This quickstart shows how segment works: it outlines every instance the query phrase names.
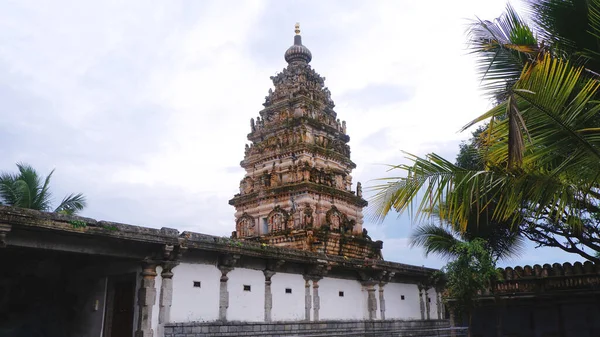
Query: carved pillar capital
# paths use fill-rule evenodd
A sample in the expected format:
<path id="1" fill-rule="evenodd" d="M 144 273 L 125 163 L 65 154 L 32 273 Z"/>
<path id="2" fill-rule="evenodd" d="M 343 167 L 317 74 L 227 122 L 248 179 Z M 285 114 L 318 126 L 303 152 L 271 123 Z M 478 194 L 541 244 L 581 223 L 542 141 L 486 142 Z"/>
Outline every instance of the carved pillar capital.
<path id="1" fill-rule="evenodd" d="M 267 269 L 263 270 L 263 272 L 265 278 L 265 282 L 269 282 L 270 285 L 271 279 L 276 273 L 275 271 Z"/>
<path id="2" fill-rule="evenodd" d="M 162 267 L 161 277 L 164 279 L 167 278 L 172 279 L 173 275 L 172 269 L 177 266 L 180 262 L 172 261 L 163 261 L 161 265 Z"/>

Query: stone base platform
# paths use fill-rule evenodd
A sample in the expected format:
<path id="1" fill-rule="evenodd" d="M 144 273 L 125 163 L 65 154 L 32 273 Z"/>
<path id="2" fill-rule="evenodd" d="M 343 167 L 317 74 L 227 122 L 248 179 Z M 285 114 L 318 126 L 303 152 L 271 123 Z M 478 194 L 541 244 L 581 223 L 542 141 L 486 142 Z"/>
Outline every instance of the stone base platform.
<path id="1" fill-rule="evenodd" d="M 403 320 L 365 321 L 329 321 L 307 322 L 282 322 L 260 323 L 238 322 L 208 322 L 169 323 L 165 325 L 164 337 L 206 337 L 263 336 L 269 337 L 282 336 L 304 336 L 308 337 L 335 336 L 357 336 L 398 337 L 411 336 L 415 337 L 446 336 L 466 336 L 466 330 L 460 328 L 452 329 L 448 320 Z"/>

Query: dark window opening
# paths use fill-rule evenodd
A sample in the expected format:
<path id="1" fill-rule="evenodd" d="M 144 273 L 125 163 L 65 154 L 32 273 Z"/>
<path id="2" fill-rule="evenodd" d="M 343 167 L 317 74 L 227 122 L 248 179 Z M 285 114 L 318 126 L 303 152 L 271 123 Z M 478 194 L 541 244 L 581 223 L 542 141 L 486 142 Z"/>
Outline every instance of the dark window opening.
<path id="1" fill-rule="evenodd" d="M 251 291 L 251 286 L 249 285 L 243 285 L 243 290 L 246 291 Z"/>
<path id="2" fill-rule="evenodd" d="M 431 298 L 428 298 L 428 302 L 431 303 Z"/>
<path id="3" fill-rule="evenodd" d="M 196 287 L 200 288 L 201 286 L 201 282 L 199 281 L 193 281 L 193 287 Z"/>
<path id="4" fill-rule="evenodd" d="M 290 288 L 286 288 L 285 291 L 286 294 L 291 294 L 292 293 L 292 289 Z"/>
<path id="5" fill-rule="evenodd" d="M 339 291 L 339 297 L 344 297 L 344 292 L 343 291 Z"/>
<path id="6" fill-rule="evenodd" d="M 403 295 L 401 295 L 401 300 L 405 300 L 405 296 Z"/>

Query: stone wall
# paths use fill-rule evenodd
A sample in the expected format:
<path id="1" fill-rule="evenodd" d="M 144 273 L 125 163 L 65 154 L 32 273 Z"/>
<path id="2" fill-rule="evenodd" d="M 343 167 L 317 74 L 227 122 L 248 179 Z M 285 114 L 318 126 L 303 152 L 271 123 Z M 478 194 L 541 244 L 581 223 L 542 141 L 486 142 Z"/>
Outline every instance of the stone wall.
<path id="1" fill-rule="evenodd" d="M 283 336 L 376 336 L 380 337 L 393 336 L 399 337 L 404 336 L 422 337 L 439 336 L 450 336 L 449 322 L 445 320 L 411 321 L 390 320 L 377 322 L 369 321 L 330 321 L 308 322 L 285 322 L 263 323 L 222 322 L 204 323 L 178 323 L 166 325 L 164 337 L 200 337 L 255 336 L 264 336 L 268 337 Z M 458 337 L 465 336 L 463 329 L 456 329 L 454 335 Z"/>

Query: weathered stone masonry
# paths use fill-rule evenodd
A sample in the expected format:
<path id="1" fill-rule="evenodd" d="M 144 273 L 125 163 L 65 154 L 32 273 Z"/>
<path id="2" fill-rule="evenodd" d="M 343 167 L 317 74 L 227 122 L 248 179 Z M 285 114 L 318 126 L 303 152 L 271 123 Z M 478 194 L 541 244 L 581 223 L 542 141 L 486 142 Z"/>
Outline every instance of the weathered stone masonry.
<path id="1" fill-rule="evenodd" d="M 50 249 L 108 259 L 117 258 L 125 259 L 137 273 L 139 287 L 136 292 L 134 331 L 136 336 L 160 336 L 172 322 L 170 313 L 173 308 L 173 279 L 177 277 L 177 271 L 185 256 L 201 256 L 208 264 L 214 256 L 214 264 L 220 273 L 218 311 L 218 318 L 221 323 L 228 320 L 228 310 L 231 300 L 228 287 L 228 273 L 237 268 L 259 269 L 263 277 L 264 299 L 254 307 L 261 308 L 265 323 L 271 319 L 273 306 L 269 295 L 273 276 L 280 272 L 297 273 L 305 279 L 305 303 L 304 321 L 313 322 L 320 321 L 322 304 L 320 284 L 324 277 L 352 279 L 356 282 L 366 282 L 364 296 L 368 297 L 365 319 L 382 319 L 389 303 L 385 297 L 383 282 L 389 287 L 391 283 L 415 284 L 425 282 L 434 270 L 420 267 L 388 262 L 377 259 L 354 259 L 286 248 L 265 246 L 259 243 L 238 241 L 191 232 L 180 233 L 176 230 L 167 228 L 157 229 L 98 221 L 88 218 L 63 216 L 0 206 L 0 223 L 11 230 L 4 231 L 4 240 L 8 249 Z M 161 285 L 157 286 L 156 277 L 161 277 Z M 82 224 L 86 226 L 74 226 L 73 223 Z M 375 292 L 379 285 L 379 297 Z M 197 305 L 212 305 L 206 302 Z M 163 270 L 156 272 L 159 265 Z M 414 297 L 418 296 L 416 286 Z M 153 315 L 158 320 L 153 323 Z"/>
<path id="2" fill-rule="evenodd" d="M 395 321 L 374 322 L 358 321 L 322 321 L 317 323 L 309 322 L 248 323 L 235 322 L 222 324 L 206 323 L 185 323 L 168 325 L 165 331 L 165 337 L 176 337 L 180 336 L 197 337 L 219 336 L 223 337 L 246 336 L 263 336 L 267 337 L 286 336 L 357 336 L 402 337 L 406 336 L 417 337 L 448 336 L 449 321 Z M 463 329 L 455 330 L 456 336 L 462 336 Z"/>

